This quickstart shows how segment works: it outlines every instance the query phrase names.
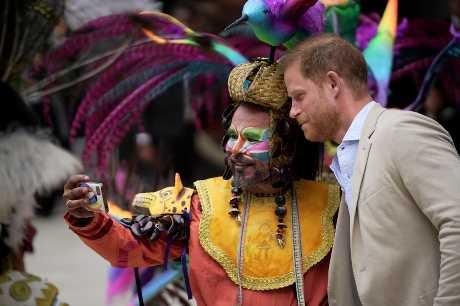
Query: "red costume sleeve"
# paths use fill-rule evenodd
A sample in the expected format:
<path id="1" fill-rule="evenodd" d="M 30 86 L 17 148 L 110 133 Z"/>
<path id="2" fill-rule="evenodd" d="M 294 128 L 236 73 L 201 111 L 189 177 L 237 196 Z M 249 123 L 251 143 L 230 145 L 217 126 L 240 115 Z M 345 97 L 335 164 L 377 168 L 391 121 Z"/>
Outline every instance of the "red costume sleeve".
<path id="1" fill-rule="evenodd" d="M 104 213 L 97 213 L 93 219 L 88 224 L 81 226 L 79 220 L 67 213 L 64 217 L 68 224 L 70 229 L 75 232 L 84 243 L 110 262 L 113 266 L 120 267 L 137 267 L 159 265 L 163 264 L 165 259 L 165 253 L 167 248 L 166 237 L 161 237 L 153 242 L 147 239 L 142 239 L 133 235 L 130 230 L 117 222 Z M 180 256 L 183 242 L 176 242 L 171 244 L 168 257 L 170 259 L 174 259 Z"/>

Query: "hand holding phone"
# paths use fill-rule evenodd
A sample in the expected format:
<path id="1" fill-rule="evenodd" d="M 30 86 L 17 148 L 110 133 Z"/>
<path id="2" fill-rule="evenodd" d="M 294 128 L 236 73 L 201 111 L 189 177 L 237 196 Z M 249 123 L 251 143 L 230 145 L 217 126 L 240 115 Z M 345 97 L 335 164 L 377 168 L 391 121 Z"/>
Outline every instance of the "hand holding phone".
<path id="1" fill-rule="evenodd" d="M 79 184 L 80 187 L 85 187 L 90 189 L 91 190 L 87 193 L 87 197 L 90 203 L 88 207 L 94 210 L 103 210 L 107 212 L 108 210 L 107 204 L 104 199 L 102 190 L 103 186 L 103 184 L 102 183 L 92 182 L 84 182 Z"/>

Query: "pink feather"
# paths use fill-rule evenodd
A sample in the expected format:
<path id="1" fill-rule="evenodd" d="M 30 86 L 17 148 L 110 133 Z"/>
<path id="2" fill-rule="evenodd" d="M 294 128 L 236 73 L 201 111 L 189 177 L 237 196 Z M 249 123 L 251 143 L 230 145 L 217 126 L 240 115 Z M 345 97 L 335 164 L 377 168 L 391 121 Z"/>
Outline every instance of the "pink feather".
<path id="1" fill-rule="evenodd" d="M 115 297 L 124 294 L 128 292 L 132 289 L 134 282 L 134 275 L 132 269 L 111 267 L 110 266 L 108 276 L 108 284 L 106 290 L 106 304 L 111 305 Z"/>

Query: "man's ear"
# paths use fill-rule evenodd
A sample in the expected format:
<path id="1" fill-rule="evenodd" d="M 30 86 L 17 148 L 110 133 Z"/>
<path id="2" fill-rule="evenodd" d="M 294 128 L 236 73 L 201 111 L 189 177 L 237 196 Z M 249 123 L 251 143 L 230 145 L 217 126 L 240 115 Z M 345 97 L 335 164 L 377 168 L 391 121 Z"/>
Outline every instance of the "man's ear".
<path id="1" fill-rule="evenodd" d="M 327 89 L 332 95 L 332 96 L 336 97 L 340 91 L 342 87 L 343 82 L 339 75 L 336 72 L 332 71 L 328 71 L 326 75 L 326 79 Z"/>

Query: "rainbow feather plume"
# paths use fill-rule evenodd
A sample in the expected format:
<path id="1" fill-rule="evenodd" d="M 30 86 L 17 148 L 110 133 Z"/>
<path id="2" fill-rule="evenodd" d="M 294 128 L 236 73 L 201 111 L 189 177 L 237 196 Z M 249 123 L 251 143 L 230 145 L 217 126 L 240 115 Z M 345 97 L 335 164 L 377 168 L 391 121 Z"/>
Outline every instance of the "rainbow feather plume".
<path id="1" fill-rule="evenodd" d="M 376 36 L 371 40 L 368 46 L 363 53 L 364 57 L 377 84 L 377 90 L 376 100 L 384 106 L 387 104 L 388 87 L 391 75 L 393 58 L 393 48 L 396 36 L 398 12 L 398 0 L 389 0 L 382 18 L 379 24 Z"/>

